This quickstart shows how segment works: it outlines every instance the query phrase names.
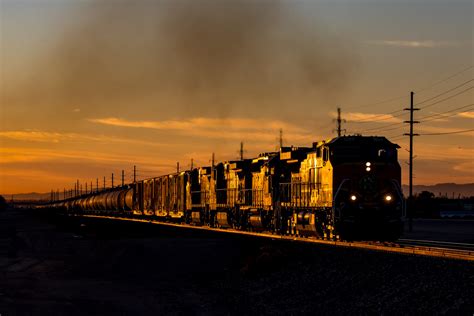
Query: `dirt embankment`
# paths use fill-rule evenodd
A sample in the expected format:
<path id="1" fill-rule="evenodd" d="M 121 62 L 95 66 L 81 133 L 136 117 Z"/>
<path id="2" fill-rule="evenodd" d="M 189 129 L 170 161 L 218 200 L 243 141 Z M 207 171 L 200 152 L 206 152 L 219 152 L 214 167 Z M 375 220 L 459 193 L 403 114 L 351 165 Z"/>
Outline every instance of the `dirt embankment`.
<path id="1" fill-rule="evenodd" d="M 310 245 L 301 245 L 218 234 L 186 231 L 141 224 L 90 222 L 68 222 L 46 221 L 30 214 L 11 212 L 0 214 L 0 315 L 29 314 L 33 315 L 78 314 L 85 315 L 148 314 L 349 314 L 384 313 L 392 314 L 447 313 L 466 313 L 470 315 L 474 310 L 474 265 L 467 262 Z"/>

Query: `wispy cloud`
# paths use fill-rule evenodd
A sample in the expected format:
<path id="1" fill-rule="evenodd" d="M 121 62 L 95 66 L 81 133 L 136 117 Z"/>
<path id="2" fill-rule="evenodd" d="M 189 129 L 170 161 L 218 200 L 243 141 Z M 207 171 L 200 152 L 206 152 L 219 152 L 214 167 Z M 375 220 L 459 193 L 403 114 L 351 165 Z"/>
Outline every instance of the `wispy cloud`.
<path id="1" fill-rule="evenodd" d="M 11 147 L 0 147 L 0 164 L 19 163 L 61 161 L 82 161 L 88 163 L 101 163 L 108 164 L 113 163 L 124 164 L 128 164 L 132 161 L 140 165 L 146 165 L 152 168 L 159 168 L 175 164 L 175 160 L 162 158 L 158 162 L 155 157 L 145 155 L 141 156 L 137 156 L 132 152 L 123 154 L 102 152 L 99 150 L 94 151 L 72 150 L 63 149 L 63 150 L 39 148 Z"/>
<path id="2" fill-rule="evenodd" d="M 389 46 L 397 47 L 418 48 L 425 48 L 448 47 L 452 47 L 459 46 L 459 42 L 447 41 L 423 40 L 370 40 L 365 43 L 376 45 Z"/>
<path id="3" fill-rule="evenodd" d="M 298 141 L 305 140 L 310 141 L 313 137 L 308 131 L 298 126 L 285 122 L 276 120 L 260 119 L 226 118 L 204 118 L 204 117 L 179 120 L 147 121 L 133 121 L 120 118 L 111 117 L 109 118 L 99 118 L 89 119 L 90 122 L 112 126 L 134 128 L 143 128 L 160 130 L 178 132 L 185 135 L 190 135 L 208 138 L 227 139 L 256 139 L 263 141 L 274 140 L 278 131 L 281 127 L 285 132 L 285 137 L 294 141 Z"/>
<path id="4" fill-rule="evenodd" d="M 474 112 L 462 112 L 457 115 L 464 118 L 474 118 Z"/>
<path id="5" fill-rule="evenodd" d="M 347 112 L 349 113 L 344 113 L 344 117 L 347 121 L 361 123 L 365 122 L 369 123 L 374 121 L 382 123 L 394 123 L 401 122 L 402 120 L 389 114 L 366 113 L 354 112 Z M 331 112 L 331 116 L 335 118 L 336 116 L 337 118 L 337 113 L 335 112 Z"/>
<path id="6" fill-rule="evenodd" d="M 468 161 L 462 162 L 453 166 L 453 169 L 457 171 L 460 171 L 464 173 L 474 174 L 474 161 L 470 160 L 472 161 Z"/>
<path id="7" fill-rule="evenodd" d="M 21 130 L 19 131 L 0 131 L 0 138 L 10 139 L 27 142 L 56 143 L 68 142 L 69 143 L 87 143 L 91 142 L 104 143 L 123 143 L 136 144 L 148 146 L 171 146 L 171 144 L 153 142 L 149 142 L 137 139 L 130 139 L 106 136 L 104 135 L 100 135 L 94 136 L 85 134 L 43 131 L 39 130 Z"/>

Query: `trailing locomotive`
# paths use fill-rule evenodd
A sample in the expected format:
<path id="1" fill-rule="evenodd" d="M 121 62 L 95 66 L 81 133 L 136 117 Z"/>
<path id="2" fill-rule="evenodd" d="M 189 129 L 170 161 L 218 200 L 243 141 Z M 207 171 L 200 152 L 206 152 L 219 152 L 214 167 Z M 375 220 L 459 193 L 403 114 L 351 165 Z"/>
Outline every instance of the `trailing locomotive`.
<path id="1" fill-rule="evenodd" d="M 125 186 L 89 195 L 57 202 L 50 206 L 71 212 L 103 214 L 114 216 L 146 217 L 195 225 L 257 231 L 268 231 L 278 234 L 310 235 L 328 239 L 353 239 L 358 238 L 394 240 L 401 235 L 405 213 L 404 200 L 401 189 L 401 169 L 397 159 L 397 150 L 399 146 L 382 137 L 345 136 L 315 143 L 310 147 L 283 147 L 277 152 L 262 153 L 257 158 L 223 162 L 213 165 L 161 176 L 136 182 Z"/>

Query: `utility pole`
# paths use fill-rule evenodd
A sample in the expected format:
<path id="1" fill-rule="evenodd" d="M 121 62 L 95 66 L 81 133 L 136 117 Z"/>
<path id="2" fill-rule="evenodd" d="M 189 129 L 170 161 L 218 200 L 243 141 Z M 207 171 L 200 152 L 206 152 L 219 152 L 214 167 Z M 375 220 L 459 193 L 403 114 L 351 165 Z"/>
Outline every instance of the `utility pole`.
<path id="1" fill-rule="evenodd" d="M 211 180 L 214 180 L 215 177 L 214 172 L 215 157 L 215 153 L 212 153 L 212 157 L 211 170 Z"/>
<path id="2" fill-rule="evenodd" d="M 283 146 L 283 131 L 280 127 L 279 134 L 279 143 L 281 149 Z"/>
<path id="3" fill-rule="evenodd" d="M 85 186 L 85 192 L 87 195 L 88 191 L 88 184 L 86 181 Z"/>
<path id="4" fill-rule="evenodd" d="M 99 190 L 99 181 L 97 177 L 96 179 L 96 191 L 98 194 Z"/>
<path id="5" fill-rule="evenodd" d="M 77 195 L 80 195 L 79 190 L 79 181 L 77 178 Z"/>
<path id="6" fill-rule="evenodd" d="M 190 169 L 193 170 L 193 162 L 194 162 L 192 157 L 191 160 Z"/>
<path id="7" fill-rule="evenodd" d="M 122 188 L 124 185 L 124 176 L 125 178 L 124 170 L 122 170 Z"/>
<path id="8" fill-rule="evenodd" d="M 339 106 L 337 109 L 337 117 L 336 121 L 337 123 L 337 127 L 336 132 L 337 130 L 337 136 L 340 137 L 342 133 L 342 131 L 346 132 L 346 130 L 344 129 L 342 129 L 342 122 L 346 122 L 345 120 L 341 118 L 341 109 Z"/>
<path id="9" fill-rule="evenodd" d="M 105 191 L 106 187 L 106 178 L 104 175 L 103 180 L 103 188 Z"/>
<path id="10" fill-rule="evenodd" d="M 240 144 L 240 160 L 244 160 L 244 144 L 242 141 Z M 282 139 L 280 142 L 282 143 Z"/>
<path id="11" fill-rule="evenodd" d="M 177 161 L 177 167 L 176 167 L 177 169 L 177 173 L 181 172 L 180 171 L 179 161 L 178 163 Z"/>
<path id="12" fill-rule="evenodd" d="M 93 191 L 93 184 L 91 180 L 90 185 L 90 192 L 92 195 Z"/>
<path id="13" fill-rule="evenodd" d="M 134 165 L 133 176 L 133 181 L 135 184 L 136 180 L 136 165 Z"/>
<path id="14" fill-rule="evenodd" d="M 111 187 L 114 188 L 114 173 L 112 173 L 111 182 Z"/>
<path id="15" fill-rule="evenodd" d="M 414 121 L 414 111 L 421 110 L 418 108 L 414 108 L 414 92 L 410 92 L 410 108 L 405 108 L 404 111 L 410 111 L 410 121 L 403 121 L 410 124 L 410 133 L 404 133 L 404 135 L 409 136 L 409 177 L 409 191 L 408 206 L 409 226 L 409 230 L 411 233 L 412 229 L 413 205 L 413 136 L 419 136 L 419 134 L 413 133 L 413 125 L 420 122 L 418 121 Z"/>

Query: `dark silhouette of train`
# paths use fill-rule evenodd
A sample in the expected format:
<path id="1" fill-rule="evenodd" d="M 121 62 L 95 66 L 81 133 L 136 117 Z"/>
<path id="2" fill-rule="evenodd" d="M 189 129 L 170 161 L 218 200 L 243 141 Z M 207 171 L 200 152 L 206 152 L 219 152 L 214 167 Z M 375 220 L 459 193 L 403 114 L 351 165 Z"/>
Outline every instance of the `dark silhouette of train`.
<path id="1" fill-rule="evenodd" d="M 280 234 L 310 235 L 328 239 L 361 239 L 393 240 L 398 239 L 402 231 L 405 208 L 401 187 L 401 170 L 397 157 L 398 145 L 391 142 L 384 137 L 360 136 L 339 136 L 330 140 L 315 143 L 310 147 L 281 147 L 280 151 L 263 153 L 256 158 L 223 162 L 135 182 L 128 185 L 52 203 L 52 207 L 71 213 L 94 214 L 126 217 L 144 217 L 197 225 L 253 231 L 264 231 Z"/>

